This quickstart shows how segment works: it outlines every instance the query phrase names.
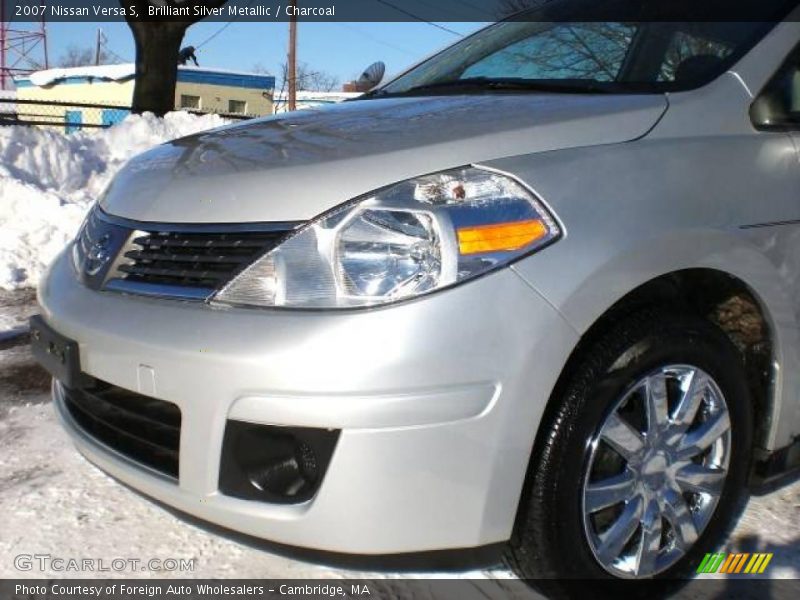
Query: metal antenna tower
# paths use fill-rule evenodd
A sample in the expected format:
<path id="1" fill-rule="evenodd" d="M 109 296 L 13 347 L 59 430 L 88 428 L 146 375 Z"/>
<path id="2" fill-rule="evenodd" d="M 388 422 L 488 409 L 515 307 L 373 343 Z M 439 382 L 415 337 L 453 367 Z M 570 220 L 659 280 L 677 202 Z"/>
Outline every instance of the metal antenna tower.
<path id="1" fill-rule="evenodd" d="M 11 8 L 10 4 L 0 1 L 0 90 L 13 89 L 13 76 L 25 75 L 35 71 L 48 68 L 47 37 L 45 15 L 45 1 L 41 0 L 39 4 L 41 8 L 41 16 L 31 17 L 29 21 L 13 21 L 14 16 L 6 13 L 6 9 Z"/>

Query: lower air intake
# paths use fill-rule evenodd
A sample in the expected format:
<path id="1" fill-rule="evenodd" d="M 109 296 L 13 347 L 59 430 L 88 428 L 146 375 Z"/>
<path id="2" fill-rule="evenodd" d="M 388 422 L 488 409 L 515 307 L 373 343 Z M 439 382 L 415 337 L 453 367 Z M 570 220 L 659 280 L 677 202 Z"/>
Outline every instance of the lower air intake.
<path id="1" fill-rule="evenodd" d="M 179 453 L 181 422 L 181 411 L 176 405 L 126 390 L 94 379 L 92 384 L 78 389 L 62 387 L 65 406 L 73 420 L 90 436 L 130 459 L 176 479 L 179 473 Z"/>

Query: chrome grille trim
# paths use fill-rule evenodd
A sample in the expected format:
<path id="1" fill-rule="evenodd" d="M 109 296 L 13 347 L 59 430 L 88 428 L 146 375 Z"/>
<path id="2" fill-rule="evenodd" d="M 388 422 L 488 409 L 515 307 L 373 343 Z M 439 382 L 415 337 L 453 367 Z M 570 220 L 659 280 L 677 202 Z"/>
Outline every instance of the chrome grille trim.
<path id="1" fill-rule="evenodd" d="M 127 293 L 158 298 L 170 298 L 193 301 L 204 301 L 217 290 L 205 288 L 191 288 L 179 286 L 173 286 L 153 284 L 144 284 L 128 281 L 124 279 L 111 279 L 104 287 L 105 290 L 123 293 Z"/>
<path id="2" fill-rule="evenodd" d="M 302 223 L 286 222 L 231 224 L 167 224 L 136 221 L 109 215 L 96 206 L 85 221 L 74 247 L 75 263 L 82 281 L 94 289 L 156 297 L 200 301 L 206 300 L 262 255 L 276 246 Z M 89 272 L 89 254 L 93 246 L 104 236 L 109 238 L 110 259 L 101 272 Z"/>
<path id="3" fill-rule="evenodd" d="M 167 223 L 148 221 L 138 221 L 106 213 L 103 208 L 96 208 L 97 217 L 107 223 L 124 227 L 128 229 L 138 229 L 144 232 L 152 232 L 209 233 L 283 232 L 292 230 L 302 225 L 304 221 L 283 221 L 236 223 Z"/>

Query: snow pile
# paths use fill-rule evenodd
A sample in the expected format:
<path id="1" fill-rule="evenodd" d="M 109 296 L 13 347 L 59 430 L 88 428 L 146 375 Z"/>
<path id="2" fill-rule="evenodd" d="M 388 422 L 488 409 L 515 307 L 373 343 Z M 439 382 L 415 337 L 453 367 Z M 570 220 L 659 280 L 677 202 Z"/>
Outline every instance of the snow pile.
<path id="1" fill-rule="evenodd" d="M 162 142 L 223 125 L 227 122 L 216 115 L 195 116 L 184 112 L 174 112 L 161 119 L 150 114 L 129 116 L 121 123 L 109 129 L 75 133 L 66 135 L 56 130 L 31 127 L 0 127 L 0 288 L 11 289 L 35 286 L 45 267 L 74 236 L 89 206 L 97 198 L 113 176 L 128 159 Z"/>

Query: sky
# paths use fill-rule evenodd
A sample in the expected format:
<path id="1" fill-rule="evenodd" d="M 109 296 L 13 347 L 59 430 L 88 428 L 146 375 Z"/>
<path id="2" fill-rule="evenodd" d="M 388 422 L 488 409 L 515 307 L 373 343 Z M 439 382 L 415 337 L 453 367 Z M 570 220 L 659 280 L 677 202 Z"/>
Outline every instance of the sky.
<path id="1" fill-rule="evenodd" d="M 368 64 L 380 60 L 387 64 L 387 76 L 401 71 L 406 67 L 459 39 L 456 35 L 428 23 L 418 22 L 384 23 L 301 23 L 298 35 L 298 61 L 306 63 L 314 70 L 323 71 L 335 76 L 342 82 L 357 78 Z M 258 65 L 275 75 L 280 74 L 280 65 L 285 61 L 288 37 L 288 23 L 232 23 L 200 22 L 188 29 L 183 46 L 192 45 L 200 49 L 197 54 L 200 66 L 249 71 Z M 107 40 L 107 47 L 119 62 L 132 62 L 135 54 L 131 32 L 126 23 L 48 23 L 48 48 L 51 66 L 56 66 L 59 59 L 70 45 L 94 47 L 97 29 L 101 27 Z M 468 34 L 480 27 L 477 23 L 443 23 L 447 28 L 463 34 Z"/>

